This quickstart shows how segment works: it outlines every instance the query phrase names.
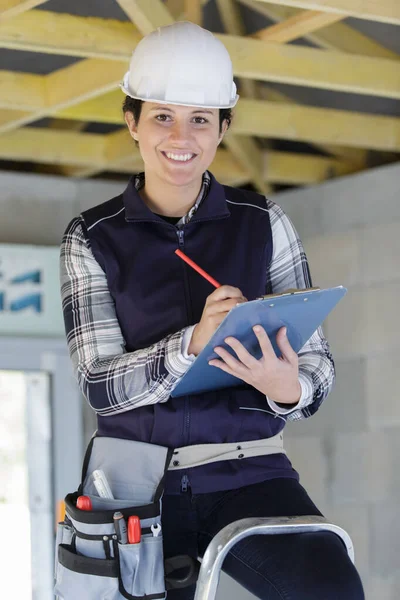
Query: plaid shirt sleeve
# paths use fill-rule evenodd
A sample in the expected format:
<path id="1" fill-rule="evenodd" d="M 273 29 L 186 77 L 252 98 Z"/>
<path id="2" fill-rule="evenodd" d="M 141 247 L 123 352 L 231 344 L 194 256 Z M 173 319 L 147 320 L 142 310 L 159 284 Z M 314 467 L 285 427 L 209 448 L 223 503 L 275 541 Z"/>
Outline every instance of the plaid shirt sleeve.
<path id="1" fill-rule="evenodd" d="M 60 277 L 62 304 L 68 345 L 75 375 L 81 390 L 92 408 L 99 414 L 105 416 L 123 412 L 146 405 L 167 401 L 175 384 L 192 363 L 192 359 L 180 351 L 186 328 L 179 331 L 146 348 L 132 352 L 126 352 L 125 343 L 116 315 L 114 303 L 109 291 L 105 274 L 92 253 L 89 242 L 85 236 L 80 217 L 70 223 L 62 240 L 60 256 Z"/>
<path id="2" fill-rule="evenodd" d="M 277 413 L 286 416 L 288 420 L 297 420 L 309 417 L 317 411 L 322 402 L 328 395 L 332 389 L 335 377 L 335 370 L 334 363 L 327 341 L 320 326 L 299 352 L 299 379 L 302 390 L 301 398 L 295 406 L 288 409 L 281 404 L 277 404 L 267 398 L 270 407 Z M 267 276 L 267 293 L 278 293 L 291 288 L 299 289 L 312 287 L 311 277 L 307 260 L 301 241 L 293 225 L 282 209 L 272 201 L 267 200 L 267 207 L 269 211 L 272 229 L 273 253 Z"/>

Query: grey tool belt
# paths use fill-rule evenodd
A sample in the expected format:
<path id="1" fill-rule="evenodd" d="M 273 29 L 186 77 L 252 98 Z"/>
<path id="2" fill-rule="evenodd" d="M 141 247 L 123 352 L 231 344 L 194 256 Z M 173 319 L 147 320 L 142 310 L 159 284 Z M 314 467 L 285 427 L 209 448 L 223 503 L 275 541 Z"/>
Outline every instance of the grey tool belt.
<path id="1" fill-rule="evenodd" d="M 57 529 L 54 591 L 57 598 L 65 600 L 150 600 L 162 600 L 166 598 L 167 590 L 192 585 L 196 582 L 199 566 L 198 562 L 189 556 L 176 556 L 164 560 L 161 516 L 164 479 L 168 469 L 187 468 L 223 460 L 238 459 L 283 452 L 283 437 L 281 433 L 272 438 L 234 443 L 218 444 L 205 444 L 173 449 L 146 443 L 114 438 L 94 436 L 89 444 L 84 460 L 81 483 L 77 491 L 69 494 L 65 498 L 66 516 Z M 129 529 L 130 516 L 139 521 L 141 536 L 138 542 L 118 537 L 114 522 L 115 511 L 120 512 Z M 112 492 L 113 498 L 100 497 L 94 483 L 93 472 L 98 469 L 102 470 Z M 90 508 L 82 509 L 78 497 L 85 496 Z M 183 569 L 187 571 L 186 577 L 173 577 Z"/>
<path id="2" fill-rule="evenodd" d="M 174 457 L 167 470 L 176 470 L 204 465 L 210 463 L 225 460 L 240 459 L 263 455 L 267 455 L 279 453 L 286 453 L 283 447 L 283 434 L 279 433 L 273 437 L 257 440 L 247 441 L 235 443 L 205 444 L 176 448 L 173 453 Z"/>

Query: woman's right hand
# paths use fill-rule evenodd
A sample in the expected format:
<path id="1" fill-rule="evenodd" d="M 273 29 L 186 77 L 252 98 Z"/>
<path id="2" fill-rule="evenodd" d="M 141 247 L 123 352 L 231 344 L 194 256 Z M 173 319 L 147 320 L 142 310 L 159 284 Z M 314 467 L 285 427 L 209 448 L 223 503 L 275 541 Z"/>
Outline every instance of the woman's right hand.
<path id="1" fill-rule="evenodd" d="M 191 340 L 188 349 L 188 353 L 197 356 L 206 345 L 219 325 L 224 319 L 231 309 L 239 303 L 247 302 L 247 298 L 244 297 L 240 289 L 227 285 L 222 285 L 207 297 L 205 305 L 200 322 L 195 327 L 193 331 Z"/>

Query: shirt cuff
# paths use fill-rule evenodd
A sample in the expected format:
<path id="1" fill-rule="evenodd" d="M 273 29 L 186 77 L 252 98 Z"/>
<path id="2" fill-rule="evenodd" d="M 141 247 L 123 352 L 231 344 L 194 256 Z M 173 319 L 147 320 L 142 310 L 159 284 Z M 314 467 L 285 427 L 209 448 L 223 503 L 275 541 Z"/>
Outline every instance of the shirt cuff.
<path id="1" fill-rule="evenodd" d="M 274 412 L 278 414 L 283 415 L 289 414 L 294 411 L 303 408 L 309 404 L 313 396 L 313 387 L 311 383 L 306 376 L 301 373 L 300 372 L 298 377 L 301 388 L 301 395 L 299 401 L 294 405 L 290 405 L 289 404 L 290 408 L 283 408 L 283 404 L 278 404 L 273 401 L 267 396 L 267 401 L 270 407 Z"/>
<path id="2" fill-rule="evenodd" d="M 195 327 L 195 325 L 188 327 L 184 333 L 182 340 L 181 347 L 181 353 L 184 359 L 189 360 L 193 362 L 196 358 L 194 354 L 188 354 L 188 349 L 192 336 L 193 331 Z"/>

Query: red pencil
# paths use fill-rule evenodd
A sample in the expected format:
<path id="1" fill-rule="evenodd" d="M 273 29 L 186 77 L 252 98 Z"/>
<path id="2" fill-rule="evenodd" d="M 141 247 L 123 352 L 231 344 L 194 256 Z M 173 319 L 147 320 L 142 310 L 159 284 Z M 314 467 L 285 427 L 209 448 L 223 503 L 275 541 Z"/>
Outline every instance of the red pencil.
<path id="1" fill-rule="evenodd" d="M 221 287 L 221 284 L 219 283 L 212 277 L 208 274 L 184 253 L 180 250 L 178 248 L 175 252 L 175 253 L 201 275 L 213 285 L 217 288 Z"/>

